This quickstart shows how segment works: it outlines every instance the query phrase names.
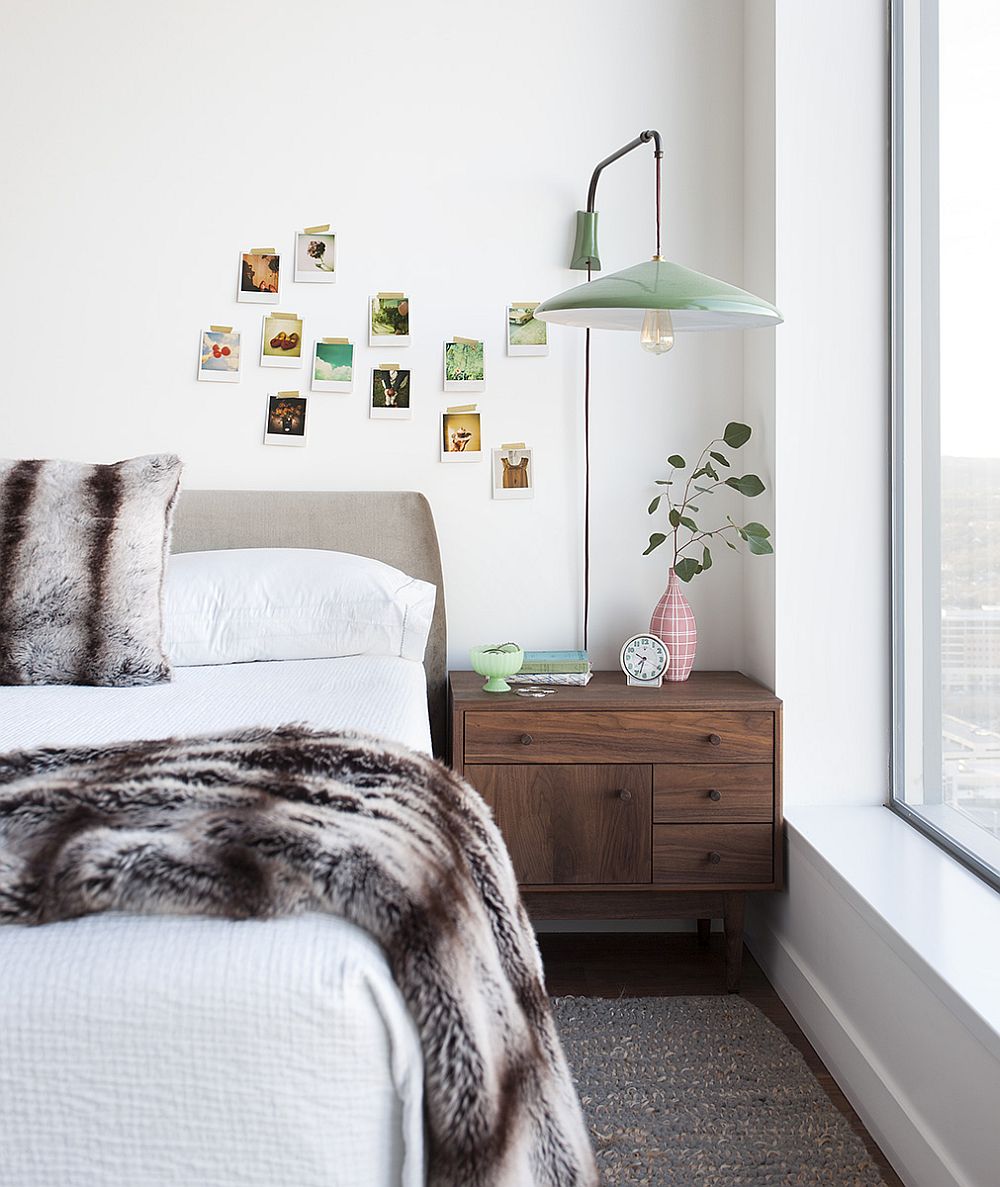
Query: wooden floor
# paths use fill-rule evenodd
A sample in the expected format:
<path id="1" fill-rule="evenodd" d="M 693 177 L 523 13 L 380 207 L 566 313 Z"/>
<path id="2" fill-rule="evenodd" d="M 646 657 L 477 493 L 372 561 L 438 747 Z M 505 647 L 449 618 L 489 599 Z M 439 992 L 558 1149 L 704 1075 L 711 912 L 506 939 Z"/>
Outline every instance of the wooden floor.
<path id="1" fill-rule="evenodd" d="M 724 993 L 724 957 L 722 934 L 714 933 L 708 949 L 699 947 L 695 934 L 615 933 L 544 933 L 539 936 L 549 994 L 606 997 L 631 996 L 679 996 Z M 827 1094 L 864 1142 L 889 1187 L 904 1187 L 836 1083 L 748 951 L 744 952 L 741 995 L 764 1013 L 798 1049 Z"/>

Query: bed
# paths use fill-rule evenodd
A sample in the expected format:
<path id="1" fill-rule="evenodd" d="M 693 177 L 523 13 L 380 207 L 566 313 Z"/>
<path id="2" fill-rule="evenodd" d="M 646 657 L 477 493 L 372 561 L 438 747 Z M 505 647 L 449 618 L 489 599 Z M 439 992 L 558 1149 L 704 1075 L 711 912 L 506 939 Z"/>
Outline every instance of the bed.
<path id="1" fill-rule="evenodd" d="M 424 1181 L 421 1051 L 416 1032 L 379 947 L 364 933 L 341 919 L 314 914 L 265 922 L 111 914 L 31 929 L 0 927 L 0 1185 L 6 1187 L 159 1187 L 184 1181 L 203 1187 L 322 1187 L 414 1187 Z M 172 533 L 174 552 L 273 547 L 328 549 L 371 556 L 436 585 L 438 595 L 424 664 L 395 657 L 349 657 L 178 669 L 173 683 L 139 689 L 64 687 L 0 688 L 0 751 L 217 731 L 265 723 L 303 722 L 322 728 L 357 728 L 424 751 L 444 749 L 446 632 L 440 559 L 430 507 L 419 493 L 183 492 Z"/>

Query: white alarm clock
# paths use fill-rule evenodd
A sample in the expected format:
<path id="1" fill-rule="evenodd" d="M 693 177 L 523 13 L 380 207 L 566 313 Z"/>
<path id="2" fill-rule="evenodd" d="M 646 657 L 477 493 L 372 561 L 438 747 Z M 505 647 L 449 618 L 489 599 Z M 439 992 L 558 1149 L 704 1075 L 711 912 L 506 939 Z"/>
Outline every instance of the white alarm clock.
<path id="1" fill-rule="evenodd" d="M 657 636 L 647 633 L 640 633 L 631 637 L 623 644 L 620 654 L 620 664 L 627 677 L 627 684 L 631 686 L 659 687 L 670 662 L 669 650 Z"/>

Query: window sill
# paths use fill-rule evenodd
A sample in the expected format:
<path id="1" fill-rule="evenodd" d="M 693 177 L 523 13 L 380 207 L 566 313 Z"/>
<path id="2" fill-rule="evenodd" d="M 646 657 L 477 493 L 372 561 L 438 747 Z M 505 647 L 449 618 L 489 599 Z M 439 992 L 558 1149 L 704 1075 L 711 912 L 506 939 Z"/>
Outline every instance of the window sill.
<path id="1" fill-rule="evenodd" d="M 791 846 L 801 845 L 818 870 L 932 991 L 996 1057 L 1000 1059 L 1000 946 L 990 940 L 1000 934 L 1000 895 L 900 817 L 882 806 L 832 808 L 823 806 L 789 806 L 785 812 Z"/>
<path id="2" fill-rule="evenodd" d="M 948 852 L 948 843 L 954 844 L 966 851 L 967 860 L 964 864 L 972 863 L 973 872 L 977 872 L 974 863 L 980 863 L 988 869 L 979 876 L 998 890 L 996 871 L 1000 869 L 1000 839 L 978 825 L 966 815 L 949 804 L 896 805 L 894 810 L 905 819 L 910 815 L 916 818 L 918 829 L 922 825 L 931 829 L 931 840 L 935 840 L 935 834 L 943 834 L 940 845 Z M 958 853 L 959 860 L 962 865 L 962 855 Z"/>

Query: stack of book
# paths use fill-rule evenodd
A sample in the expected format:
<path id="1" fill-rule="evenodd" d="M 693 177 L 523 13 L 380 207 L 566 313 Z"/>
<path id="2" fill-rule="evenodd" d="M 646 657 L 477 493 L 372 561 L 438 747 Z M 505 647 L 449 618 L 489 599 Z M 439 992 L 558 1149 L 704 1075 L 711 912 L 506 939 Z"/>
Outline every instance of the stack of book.
<path id="1" fill-rule="evenodd" d="M 518 673 L 507 678 L 509 682 L 523 684 L 586 685 L 590 680 L 592 675 L 590 662 L 586 651 L 541 651 L 535 652 L 525 651 L 522 666 Z"/>

